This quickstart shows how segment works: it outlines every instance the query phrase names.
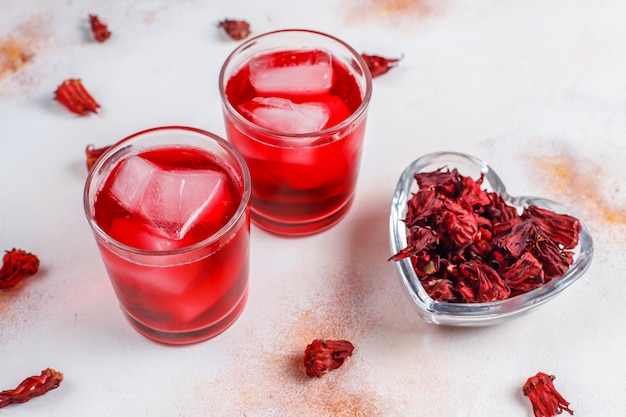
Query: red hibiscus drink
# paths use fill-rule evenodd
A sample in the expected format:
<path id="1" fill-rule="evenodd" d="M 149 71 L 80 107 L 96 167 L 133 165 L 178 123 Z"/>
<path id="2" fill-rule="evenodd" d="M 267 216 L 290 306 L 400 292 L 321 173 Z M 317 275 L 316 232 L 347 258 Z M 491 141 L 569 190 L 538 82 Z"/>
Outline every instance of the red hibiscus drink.
<path id="1" fill-rule="evenodd" d="M 159 342 L 173 344 L 193 343 L 213 337 L 231 325 L 241 313 L 246 303 L 248 286 L 250 216 L 249 211 L 250 179 L 246 164 L 238 152 L 226 141 L 210 133 L 187 127 L 161 127 L 140 132 L 119 142 L 101 156 L 91 170 L 85 187 L 84 202 L 86 214 L 114 289 L 123 311 L 132 325 L 142 334 Z"/>
<path id="2" fill-rule="evenodd" d="M 288 236 L 308 235 L 322 231 L 336 224 L 347 212 L 352 201 L 359 170 L 360 158 L 372 85 L 370 73 L 360 55 L 344 42 L 325 34 L 303 30 L 283 30 L 262 35 L 247 41 L 233 51 L 224 64 L 220 76 L 220 90 L 228 140 L 241 152 L 250 170 L 252 181 L 251 212 L 254 223 L 272 233 Z"/>

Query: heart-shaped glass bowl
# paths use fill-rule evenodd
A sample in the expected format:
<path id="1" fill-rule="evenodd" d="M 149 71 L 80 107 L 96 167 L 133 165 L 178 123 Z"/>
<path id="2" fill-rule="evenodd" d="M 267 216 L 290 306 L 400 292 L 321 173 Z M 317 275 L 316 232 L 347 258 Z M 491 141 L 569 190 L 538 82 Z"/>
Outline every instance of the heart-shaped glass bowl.
<path id="1" fill-rule="evenodd" d="M 521 315 L 538 307 L 554 297 L 583 275 L 590 265 L 593 255 L 593 243 L 588 230 L 582 222 L 578 245 L 574 251 L 574 262 L 565 274 L 531 291 L 503 300 L 480 303 L 455 303 L 436 301 L 427 294 L 414 270 L 409 257 L 394 261 L 402 283 L 410 298 L 417 307 L 420 317 L 427 322 L 441 325 L 460 326 L 485 326 L 499 323 Z M 428 154 L 416 160 L 407 167 L 398 181 L 392 203 L 390 215 L 390 243 L 392 256 L 407 246 L 407 229 L 404 222 L 407 212 L 408 202 L 418 189 L 414 174 L 421 172 L 431 172 L 441 168 L 456 169 L 462 175 L 477 179 L 482 173 L 484 177 L 482 188 L 500 194 L 506 203 L 519 209 L 532 205 L 577 217 L 568 208 L 549 199 L 534 197 L 510 195 L 498 175 L 483 161 L 467 154 L 447 152 Z"/>

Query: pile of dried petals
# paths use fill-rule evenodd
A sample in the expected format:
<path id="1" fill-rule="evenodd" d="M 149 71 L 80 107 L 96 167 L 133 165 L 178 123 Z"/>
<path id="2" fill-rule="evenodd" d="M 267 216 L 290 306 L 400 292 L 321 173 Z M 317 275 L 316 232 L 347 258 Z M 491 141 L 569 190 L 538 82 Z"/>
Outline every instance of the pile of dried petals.
<path id="1" fill-rule="evenodd" d="M 408 246 L 389 259 L 395 260 L 410 257 L 413 267 L 423 286 L 431 298 L 438 301 L 461 303 L 487 302 L 504 299 L 535 289 L 564 274 L 573 263 L 573 249 L 577 246 L 581 224 L 576 218 L 534 206 L 525 207 L 520 215 L 515 207 L 508 205 L 499 194 L 481 189 L 483 175 L 476 180 L 462 175 L 455 169 L 446 171 L 442 168 L 432 172 L 415 173 L 415 178 L 420 188 L 409 201 L 405 222 L 408 232 Z"/>
<path id="2" fill-rule="evenodd" d="M 352 355 L 354 347 L 350 342 L 343 340 L 331 340 L 315 339 L 306 348 L 303 359 L 305 367 L 305 371 L 308 376 L 312 376 L 320 377 L 332 370 L 339 368 L 344 362 L 346 358 Z"/>
<path id="3" fill-rule="evenodd" d="M 572 415 L 575 413 L 569 408 L 569 404 L 555 388 L 552 381 L 555 379 L 555 376 L 539 372 L 534 376 L 529 378 L 524 385 L 522 389 L 523 393 L 528 397 L 532 405 L 535 417 L 552 417 L 565 411 Z"/>
<path id="4" fill-rule="evenodd" d="M 14 286 L 26 277 L 34 274 L 38 271 L 39 265 L 39 260 L 36 255 L 27 252 L 23 250 L 14 248 L 10 251 L 6 251 L 5 256 L 4 254 L 2 268 L 0 268 L 0 290 Z"/>

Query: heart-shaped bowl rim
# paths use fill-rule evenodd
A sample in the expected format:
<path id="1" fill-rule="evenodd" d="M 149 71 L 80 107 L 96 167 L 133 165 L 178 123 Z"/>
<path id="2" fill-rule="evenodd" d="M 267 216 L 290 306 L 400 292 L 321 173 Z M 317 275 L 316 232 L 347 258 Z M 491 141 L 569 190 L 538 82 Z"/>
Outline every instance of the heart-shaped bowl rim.
<path id="1" fill-rule="evenodd" d="M 437 152 L 422 156 L 411 163 L 403 172 L 398 181 L 391 205 L 389 231 L 391 254 L 395 254 L 407 246 L 407 229 L 404 223 L 408 206 L 408 202 L 418 187 L 414 177 L 414 173 L 435 171 L 440 168 L 458 169 L 459 174 L 477 179 L 482 173 L 484 177 L 482 188 L 499 194 L 510 205 L 520 208 L 532 205 L 577 217 L 581 224 L 578 246 L 574 249 L 574 262 L 564 275 L 528 292 L 503 300 L 480 303 L 455 303 L 436 301 L 429 296 L 417 276 L 409 258 L 394 261 L 400 279 L 407 293 L 416 306 L 420 317 L 427 322 L 441 325 L 460 326 L 485 326 L 499 323 L 526 313 L 542 305 L 560 293 L 584 274 L 591 264 L 593 253 L 593 243 L 590 233 L 582 221 L 568 208 L 557 202 L 545 198 L 526 196 L 515 196 L 508 193 L 504 184 L 498 175 L 481 159 L 467 154 L 454 152 Z"/>

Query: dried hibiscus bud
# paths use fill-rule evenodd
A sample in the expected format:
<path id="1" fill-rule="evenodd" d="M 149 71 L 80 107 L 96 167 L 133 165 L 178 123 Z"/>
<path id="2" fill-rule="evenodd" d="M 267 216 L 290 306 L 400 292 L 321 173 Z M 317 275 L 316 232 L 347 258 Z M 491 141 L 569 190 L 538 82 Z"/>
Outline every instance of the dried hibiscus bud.
<path id="1" fill-rule="evenodd" d="M 97 113 L 97 110 L 100 106 L 85 89 L 80 79 L 67 79 L 56 89 L 54 99 L 58 101 L 68 109 L 74 113 L 81 115 L 85 115 L 89 112 Z"/>
<path id="2" fill-rule="evenodd" d="M 223 28 L 226 33 L 234 40 L 242 40 L 250 35 L 250 27 L 249 23 L 243 20 L 236 20 L 226 19 L 219 22 L 218 27 Z"/>
<path id="3" fill-rule="evenodd" d="M 101 43 L 105 41 L 111 36 L 111 32 L 108 29 L 107 25 L 99 20 L 98 16 L 94 15 L 89 15 L 89 18 L 93 34 L 96 40 Z"/>
<path id="4" fill-rule="evenodd" d="M 2 408 L 13 404 L 26 402 L 35 397 L 40 396 L 60 386 L 63 379 L 63 374 L 60 372 L 50 368 L 43 370 L 39 376 L 32 376 L 24 379 L 15 389 L 0 391 L 0 408 Z"/>
<path id="5" fill-rule="evenodd" d="M 315 376 L 320 377 L 332 370 L 339 368 L 344 362 L 345 358 L 351 356 L 354 349 L 354 347 L 350 342 L 342 340 L 331 340 L 315 339 L 306 348 L 304 356 L 304 362 L 306 374 L 311 377 Z"/>
<path id="6" fill-rule="evenodd" d="M 2 268 L 0 268 L 0 289 L 8 288 L 15 285 L 27 276 L 35 274 L 38 270 L 39 266 L 39 260 L 35 254 L 28 253 L 23 250 L 14 248 L 10 251 L 6 251 L 5 256 L 4 254 Z"/>
<path id="7" fill-rule="evenodd" d="M 362 52 L 361 56 L 365 61 L 370 71 L 372 78 L 377 77 L 386 73 L 394 67 L 398 65 L 400 58 L 386 58 L 381 56 L 373 55 L 369 55 Z"/>
<path id="8" fill-rule="evenodd" d="M 85 151 L 86 155 L 86 160 L 87 170 L 90 170 L 97 160 L 104 152 L 110 148 L 110 146 L 106 146 L 101 148 L 97 148 L 93 145 L 88 145 Z"/>
<path id="9" fill-rule="evenodd" d="M 552 382 L 556 377 L 540 372 L 528 379 L 522 388 L 524 395 L 528 396 L 532 405 L 535 417 L 552 417 L 565 411 L 571 415 L 575 414 L 572 410 L 568 408 L 569 404 L 557 391 Z"/>

